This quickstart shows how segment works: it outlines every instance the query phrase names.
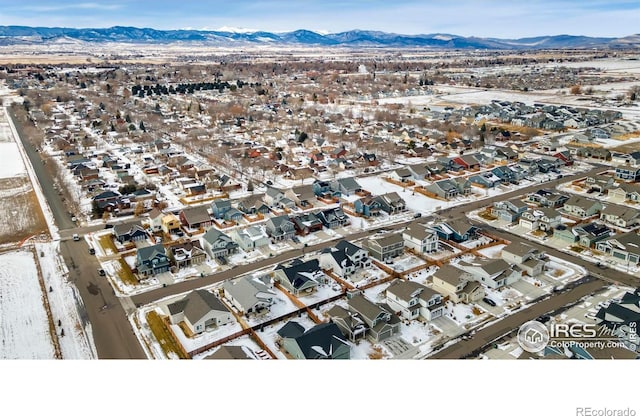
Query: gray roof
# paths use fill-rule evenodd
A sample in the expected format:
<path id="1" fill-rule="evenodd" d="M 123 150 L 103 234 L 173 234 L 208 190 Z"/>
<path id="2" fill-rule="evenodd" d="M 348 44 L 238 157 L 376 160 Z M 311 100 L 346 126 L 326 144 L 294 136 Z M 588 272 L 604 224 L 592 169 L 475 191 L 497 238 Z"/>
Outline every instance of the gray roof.
<path id="1" fill-rule="evenodd" d="M 602 214 L 615 216 L 627 221 L 637 217 L 640 213 L 634 208 L 617 205 L 613 204 L 609 204 L 608 206 L 604 208 L 601 212 Z"/>
<path id="2" fill-rule="evenodd" d="M 393 294 L 397 297 L 407 302 L 411 300 L 412 298 L 421 297 L 422 292 L 426 292 L 425 291 L 431 295 L 436 292 L 430 289 L 423 285 L 413 281 L 395 280 L 386 290 L 386 291 Z"/>
<path id="3" fill-rule="evenodd" d="M 234 359 L 254 359 L 254 357 L 247 346 L 222 345 L 212 354 L 206 357 L 206 359 L 221 359 L 225 360 Z"/>
<path id="4" fill-rule="evenodd" d="M 155 257 L 156 255 L 161 254 L 162 256 L 166 256 L 165 247 L 161 244 L 156 244 L 150 246 L 139 248 L 137 251 L 137 257 L 143 261 L 151 259 Z"/>
<path id="5" fill-rule="evenodd" d="M 475 267 L 479 267 L 481 269 L 490 276 L 498 274 L 510 268 L 510 265 L 504 260 L 500 258 L 496 259 L 491 259 L 479 258 L 473 260 L 472 263 L 460 262 L 460 265 L 464 265 L 463 264 Z"/>
<path id="6" fill-rule="evenodd" d="M 503 251 L 513 254 L 517 256 L 521 257 L 533 250 L 535 251 L 535 248 L 525 243 L 521 242 L 514 242 L 503 248 Z"/>
<path id="7" fill-rule="evenodd" d="M 367 299 L 365 296 L 360 294 L 355 296 L 348 300 L 348 306 L 361 315 L 366 319 L 370 321 L 374 321 L 382 314 L 387 314 L 388 312 L 376 304 Z"/>
<path id="8" fill-rule="evenodd" d="M 463 280 L 466 273 L 462 270 L 452 265 L 448 264 L 444 264 L 434 273 L 433 277 L 437 277 L 437 278 L 455 286 L 456 286 Z"/>
<path id="9" fill-rule="evenodd" d="M 182 213 L 189 224 L 196 224 L 211 221 L 211 218 L 205 206 L 197 206 L 195 207 L 191 207 L 183 209 Z"/>
<path id="10" fill-rule="evenodd" d="M 403 233 L 408 235 L 419 240 L 423 240 L 433 235 L 434 234 L 438 234 L 434 230 L 430 229 L 418 224 L 415 224 L 408 227 Z"/>
<path id="11" fill-rule="evenodd" d="M 348 191 L 355 191 L 359 189 L 362 189 L 361 185 L 352 177 L 344 177 L 346 178 L 341 178 L 337 179 L 337 182 L 344 188 Z"/>
<path id="12" fill-rule="evenodd" d="M 384 236 L 380 238 L 372 239 L 368 240 L 370 244 L 374 243 L 379 245 L 382 247 L 388 246 L 400 243 L 404 241 L 401 233 L 395 233 L 389 234 Z"/>
<path id="13" fill-rule="evenodd" d="M 233 280 L 228 280 L 223 283 L 223 289 L 229 293 L 245 310 L 250 308 L 265 297 L 274 296 L 276 295 L 270 288 L 257 278 L 250 276 L 246 276 Z"/>
<path id="14" fill-rule="evenodd" d="M 184 315 L 191 323 L 195 323 L 212 310 L 230 313 L 228 309 L 224 305 L 216 296 L 205 290 L 201 289 L 192 291 L 184 298 L 168 306 L 168 309 L 174 314 L 182 309 L 184 311 Z"/>
<path id="15" fill-rule="evenodd" d="M 229 236 L 213 227 L 212 227 L 207 230 L 207 231 L 203 236 L 203 240 L 207 241 L 208 243 L 213 245 L 214 243 L 220 239 L 224 240 L 225 241 L 230 242 L 232 241 L 230 237 Z"/>

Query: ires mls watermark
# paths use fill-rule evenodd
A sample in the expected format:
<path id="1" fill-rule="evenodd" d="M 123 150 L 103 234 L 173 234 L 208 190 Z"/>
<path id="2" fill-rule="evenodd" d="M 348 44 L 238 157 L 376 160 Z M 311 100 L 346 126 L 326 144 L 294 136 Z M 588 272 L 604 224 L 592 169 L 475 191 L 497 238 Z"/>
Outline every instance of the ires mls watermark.
<path id="1" fill-rule="evenodd" d="M 577 323 L 571 324 L 551 322 L 548 327 L 542 323 L 537 321 L 528 321 L 520 327 L 517 336 L 517 340 L 521 348 L 527 352 L 536 353 L 542 351 L 545 347 L 560 348 L 568 347 L 593 348 L 603 349 L 608 348 L 625 348 L 624 340 L 615 334 L 615 329 L 608 328 L 605 326 L 600 326 L 593 324 L 587 324 Z M 634 325 L 633 332 L 627 336 L 634 338 L 630 341 L 635 341 L 636 334 Z"/>
<path id="2" fill-rule="evenodd" d="M 636 416 L 636 410 L 630 408 L 618 409 L 603 408 L 581 407 L 576 407 L 576 416 Z"/>

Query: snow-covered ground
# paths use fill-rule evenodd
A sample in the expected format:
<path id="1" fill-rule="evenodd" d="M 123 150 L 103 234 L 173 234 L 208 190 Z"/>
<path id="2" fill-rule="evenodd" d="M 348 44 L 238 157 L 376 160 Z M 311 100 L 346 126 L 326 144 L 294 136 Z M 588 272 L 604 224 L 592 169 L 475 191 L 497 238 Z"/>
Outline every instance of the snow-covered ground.
<path id="1" fill-rule="evenodd" d="M 18 146 L 15 142 L 0 142 L 0 154 L 2 154 L 2 163 L 0 163 L 0 178 L 6 178 L 25 175 L 26 174 L 26 170 L 21 158 L 19 151 Z"/>
<path id="2" fill-rule="evenodd" d="M 49 327 L 49 322 L 43 300 L 43 294 L 38 278 L 38 271 L 33 253 L 27 249 L 5 253 L 0 255 L 0 306 L 0 327 L 2 331 L 2 341 L 0 345 L 0 359 L 52 359 L 56 358 L 54 343 Z"/>

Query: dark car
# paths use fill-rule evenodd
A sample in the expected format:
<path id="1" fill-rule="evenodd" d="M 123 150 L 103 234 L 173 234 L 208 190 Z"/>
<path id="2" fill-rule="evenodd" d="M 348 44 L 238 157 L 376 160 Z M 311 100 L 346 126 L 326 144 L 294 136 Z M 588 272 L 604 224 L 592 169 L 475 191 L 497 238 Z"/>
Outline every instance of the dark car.
<path id="1" fill-rule="evenodd" d="M 598 268 L 603 269 L 607 269 L 608 267 L 608 266 L 600 262 L 599 261 L 596 265 Z"/>
<path id="2" fill-rule="evenodd" d="M 89 254 L 94 255 L 96 254 L 94 253 L 96 253 L 94 248 L 89 248 Z"/>
<path id="3" fill-rule="evenodd" d="M 539 317 L 535 320 L 541 323 L 545 323 L 549 321 L 550 320 L 550 316 L 548 315 L 543 315 Z"/>
<path id="4" fill-rule="evenodd" d="M 109 224 L 107 223 L 104 228 L 107 229 L 113 228 L 114 227 L 113 224 Z"/>
<path id="5" fill-rule="evenodd" d="M 105 276 L 106 274 L 104 270 L 105 269 L 99 269 L 98 272 L 100 276 Z"/>
<path id="6" fill-rule="evenodd" d="M 497 305 L 496 302 L 491 299 L 487 297 L 484 297 L 482 300 L 489 305 L 495 307 Z"/>

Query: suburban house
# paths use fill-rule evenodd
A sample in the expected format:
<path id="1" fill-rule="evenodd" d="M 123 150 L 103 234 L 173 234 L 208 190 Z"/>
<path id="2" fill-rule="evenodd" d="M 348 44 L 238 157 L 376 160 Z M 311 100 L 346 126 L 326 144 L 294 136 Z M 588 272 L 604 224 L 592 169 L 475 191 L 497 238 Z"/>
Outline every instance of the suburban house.
<path id="1" fill-rule="evenodd" d="M 311 185 L 315 195 L 320 198 L 325 198 L 330 199 L 341 194 L 339 191 L 333 187 L 331 183 L 326 181 L 316 181 Z"/>
<path id="2" fill-rule="evenodd" d="M 431 176 L 431 173 L 428 168 L 426 164 L 414 164 L 412 165 L 408 165 L 407 167 L 413 176 L 414 181 L 415 180 L 423 180 Z"/>
<path id="3" fill-rule="evenodd" d="M 371 260 L 368 255 L 368 251 L 346 240 L 342 240 L 333 248 L 324 249 L 320 255 L 320 266 L 325 270 L 330 270 L 337 275 L 342 278 L 348 277 L 349 275 L 354 274 L 357 270 L 366 268 L 371 266 Z"/>
<path id="4" fill-rule="evenodd" d="M 527 229 L 532 230 L 552 231 L 554 229 L 562 223 L 562 215 L 553 208 L 548 208 L 538 208 L 526 211 L 521 216 L 519 220 L 519 225 Z"/>
<path id="5" fill-rule="evenodd" d="M 161 220 L 161 230 L 166 234 L 174 234 L 181 230 L 181 225 L 180 221 L 176 215 L 170 213 L 163 216 Z"/>
<path id="6" fill-rule="evenodd" d="M 387 214 L 392 215 L 402 212 L 406 210 L 406 204 L 404 200 L 395 192 L 385 194 L 376 196 L 375 195 L 374 200 L 379 201 L 380 209 L 387 213 Z"/>
<path id="7" fill-rule="evenodd" d="M 628 201 L 633 202 L 640 202 L 640 184 L 632 183 L 621 183 L 618 188 L 613 189 L 609 190 L 608 194 L 609 198 L 612 202 L 624 202 Z"/>
<path id="8" fill-rule="evenodd" d="M 444 179 L 435 182 L 426 186 L 425 189 L 430 192 L 443 199 L 448 200 L 454 198 L 460 194 L 458 187 L 454 181 L 450 179 Z"/>
<path id="9" fill-rule="evenodd" d="M 354 208 L 356 213 L 361 215 L 365 217 L 371 217 L 380 215 L 381 207 L 380 201 L 376 197 L 372 196 L 367 196 L 354 201 Z"/>
<path id="10" fill-rule="evenodd" d="M 595 176 L 589 176 L 585 178 L 585 185 L 589 187 L 589 191 L 590 190 L 596 191 L 600 193 L 604 193 L 613 188 L 616 183 L 612 177 L 599 175 Z"/>
<path id="11" fill-rule="evenodd" d="M 223 284 L 223 289 L 224 297 L 237 309 L 240 314 L 245 315 L 255 314 L 258 315 L 268 312 L 270 307 L 273 303 L 276 295 L 271 284 L 270 276 L 266 275 L 260 277 L 246 276 L 231 280 L 226 280 Z"/>
<path id="12" fill-rule="evenodd" d="M 145 229 L 138 223 L 126 223 L 122 224 L 115 224 L 112 230 L 114 237 L 118 242 L 123 243 L 131 242 L 142 241 L 148 238 L 148 235 Z"/>
<path id="13" fill-rule="evenodd" d="M 302 235 L 307 235 L 310 233 L 322 230 L 323 229 L 323 225 L 319 218 L 313 213 L 305 213 L 292 217 L 291 219 L 294 224 L 295 230 L 297 234 Z"/>
<path id="14" fill-rule="evenodd" d="M 147 222 L 150 228 L 151 232 L 162 232 L 162 218 L 164 217 L 164 213 L 160 210 L 154 207 L 149 213 L 147 218 Z"/>
<path id="15" fill-rule="evenodd" d="M 637 266 L 640 262 L 640 236 L 635 232 L 628 232 L 597 242 L 596 245 L 596 249 L 611 257 L 620 263 L 624 264 Z"/>
<path id="16" fill-rule="evenodd" d="M 364 323 L 366 327 L 366 336 L 373 342 L 378 342 L 391 337 L 400 332 L 400 320 L 391 309 L 387 309 L 389 306 L 382 304 L 377 304 L 371 301 L 362 294 L 358 294 L 347 300 L 349 311 L 357 315 Z"/>
<path id="17" fill-rule="evenodd" d="M 469 170 L 476 169 L 480 167 L 480 162 L 471 154 L 463 155 L 455 157 L 451 160 L 457 164 L 463 167 L 464 169 Z"/>
<path id="18" fill-rule="evenodd" d="M 260 247 L 267 246 L 270 242 L 269 236 L 266 233 L 260 226 L 250 226 L 246 228 L 233 230 L 230 234 L 231 239 L 238 244 L 241 249 L 246 251 L 250 251 Z"/>
<path id="19" fill-rule="evenodd" d="M 596 243 L 610 237 L 613 231 L 603 224 L 593 223 L 588 223 L 586 224 L 580 224 L 573 227 L 572 231 L 577 237 L 576 241 L 577 241 L 579 245 L 588 248 L 595 247 Z"/>
<path id="20" fill-rule="evenodd" d="M 501 201 L 495 201 L 491 209 L 491 213 L 499 219 L 503 221 L 507 221 L 511 223 L 517 221 L 523 213 L 527 211 L 528 207 L 524 202 L 518 199 L 511 199 L 513 200 Z"/>
<path id="21" fill-rule="evenodd" d="M 481 174 L 477 174 L 469 177 L 469 181 L 473 184 L 482 188 L 486 188 L 490 189 L 500 185 L 503 181 L 501 178 L 491 173 L 485 173 Z"/>
<path id="22" fill-rule="evenodd" d="M 169 251 L 169 256 L 172 262 L 179 268 L 191 267 L 203 263 L 206 259 L 206 254 L 198 241 L 191 241 L 183 243 L 170 246 Z"/>
<path id="23" fill-rule="evenodd" d="M 342 209 L 338 207 L 339 208 L 333 208 L 318 212 L 316 215 L 325 227 L 331 229 L 342 227 L 348 225 L 349 221 L 348 216 L 344 213 Z"/>
<path id="24" fill-rule="evenodd" d="M 136 255 L 136 267 L 138 275 L 145 277 L 152 276 L 169 271 L 170 267 L 170 260 L 166 254 L 164 246 L 161 244 L 138 248 Z"/>
<path id="25" fill-rule="evenodd" d="M 458 243 L 463 242 L 475 237 L 477 232 L 477 227 L 471 224 L 467 221 L 463 219 L 456 219 L 429 226 L 429 228 L 437 232 L 440 239 L 445 240 L 453 241 Z"/>
<path id="26" fill-rule="evenodd" d="M 207 359 L 232 360 L 237 359 L 258 359 L 256 353 L 248 347 L 243 345 L 235 346 L 237 345 L 222 345 L 213 353 L 204 358 Z"/>
<path id="27" fill-rule="evenodd" d="M 592 200 L 578 196 L 571 196 L 564 204 L 563 210 L 568 214 L 580 218 L 586 218 L 598 214 L 603 207 L 599 201 Z"/>
<path id="28" fill-rule="evenodd" d="M 204 229 L 211 226 L 213 222 L 211 217 L 208 212 L 206 206 L 195 206 L 186 208 L 180 211 L 179 216 L 182 225 L 190 229 Z"/>
<path id="29" fill-rule="evenodd" d="M 371 238 L 366 241 L 366 246 L 371 256 L 378 261 L 386 261 L 396 257 L 402 254 L 404 250 L 404 240 L 402 234 L 398 233 L 393 233 L 377 238 Z"/>
<path id="30" fill-rule="evenodd" d="M 211 209 L 213 217 L 219 219 L 224 219 L 226 212 L 232 208 L 231 200 L 224 198 L 214 200 L 211 204 Z"/>
<path id="31" fill-rule="evenodd" d="M 640 337 L 637 336 L 637 325 L 640 320 L 640 289 L 637 289 L 633 292 L 626 292 L 620 300 L 616 302 L 612 302 L 607 306 L 599 309 L 595 316 L 598 324 L 613 330 L 613 334 L 617 336 L 624 344 L 626 348 L 636 352 L 640 352 Z"/>
<path id="32" fill-rule="evenodd" d="M 517 266 L 527 273 L 527 275 L 535 277 L 543 273 L 544 269 L 546 255 L 530 245 L 520 242 L 514 242 L 503 248 L 501 252 L 501 257 L 509 263 Z"/>
<path id="33" fill-rule="evenodd" d="M 213 259 L 223 259 L 230 255 L 235 254 L 238 250 L 238 244 L 236 243 L 227 235 L 213 227 L 210 227 L 202 238 L 204 251 Z"/>
<path id="34" fill-rule="evenodd" d="M 292 238 L 295 234 L 295 226 L 294 224 L 287 215 L 281 215 L 279 216 L 271 217 L 265 223 L 267 235 L 275 242 L 286 240 Z"/>
<path id="35" fill-rule="evenodd" d="M 281 339 L 282 348 L 294 359 L 350 359 L 350 347 L 337 325 L 332 322 L 321 323 L 305 331 L 303 327 L 294 321 L 290 321 L 281 328 L 277 333 Z"/>
<path id="36" fill-rule="evenodd" d="M 386 298 L 386 302 L 393 311 L 400 314 L 404 319 L 413 320 L 419 318 L 429 321 L 433 320 L 444 315 L 446 310 L 442 300 L 442 295 L 434 290 L 418 283 L 411 281 L 396 280 L 385 290 Z"/>
<path id="37" fill-rule="evenodd" d="M 436 231 L 419 224 L 411 224 L 402 234 L 405 247 L 413 250 L 417 253 L 430 253 L 437 252 L 439 248 L 439 239 Z"/>
<path id="38" fill-rule="evenodd" d="M 615 170 L 615 176 L 617 179 L 634 182 L 638 182 L 640 179 L 640 168 L 636 167 L 626 166 L 618 166 Z"/>
<path id="39" fill-rule="evenodd" d="M 295 187 L 286 191 L 284 196 L 295 202 L 296 205 L 304 209 L 313 207 L 314 203 L 317 199 L 313 189 L 312 185 L 305 185 L 303 186 Z"/>
<path id="40" fill-rule="evenodd" d="M 459 268 L 469 273 L 472 279 L 493 289 L 498 289 L 502 287 L 507 286 L 521 279 L 522 275 L 522 271 L 516 266 L 509 263 L 502 259 L 489 259 L 479 258 L 469 262 L 461 261 L 457 264 Z"/>
<path id="41" fill-rule="evenodd" d="M 264 203 L 264 195 L 260 194 L 258 195 L 252 195 L 245 198 L 238 202 L 238 210 L 247 215 L 255 215 L 260 214 L 264 215 L 270 212 L 269 206 Z"/>
<path id="42" fill-rule="evenodd" d="M 233 315 L 217 297 L 207 290 L 201 289 L 192 291 L 180 300 L 167 305 L 171 323 L 176 325 L 183 321 L 193 334 L 200 334 L 209 329 L 213 329 L 232 322 L 233 320 Z"/>
<path id="43" fill-rule="evenodd" d="M 279 189 L 272 187 L 267 187 L 267 191 L 263 198 L 265 204 L 271 207 L 279 207 L 283 199 L 285 199 L 285 195 L 283 191 Z"/>
<path id="44" fill-rule="evenodd" d="M 413 176 L 411 172 L 408 168 L 404 167 L 403 167 L 390 172 L 388 176 L 391 179 L 397 182 L 401 182 L 404 183 L 409 182 L 412 180 Z"/>
<path id="45" fill-rule="evenodd" d="M 565 195 L 557 193 L 547 189 L 541 189 L 533 193 L 527 194 L 527 200 L 539 206 L 544 207 L 558 208 L 563 206 L 569 197 Z"/>
<path id="46" fill-rule="evenodd" d="M 318 259 L 314 259 L 304 262 L 299 259 L 294 259 L 289 265 L 279 264 L 275 269 L 273 273 L 274 280 L 280 284 L 291 293 L 297 296 L 307 295 L 316 290 L 318 284 L 326 280 L 326 276 L 320 267 Z"/>
<path id="47" fill-rule="evenodd" d="M 445 264 L 436 271 L 432 278 L 434 289 L 455 303 L 473 303 L 478 301 L 484 297 L 485 293 L 479 282 L 473 280 L 471 274 L 456 267 L 449 264 Z"/>
<path id="48" fill-rule="evenodd" d="M 352 312 L 338 305 L 334 305 L 331 309 L 327 311 L 330 321 L 336 324 L 344 336 L 350 341 L 355 343 L 360 339 L 365 339 L 367 328 L 363 320 L 358 317 L 357 313 Z"/>
<path id="49" fill-rule="evenodd" d="M 640 212 L 635 208 L 612 204 L 610 204 L 601 210 L 600 215 L 600 219 L 608 223 L 619 227 L 628 228 L 632 228 L 640 224 Z"/>

